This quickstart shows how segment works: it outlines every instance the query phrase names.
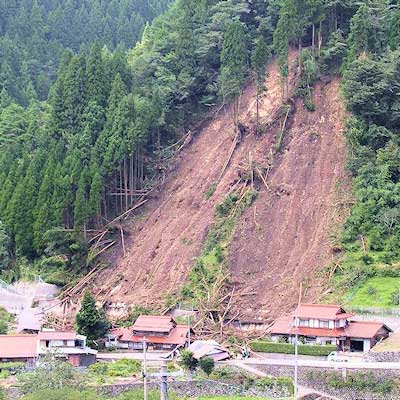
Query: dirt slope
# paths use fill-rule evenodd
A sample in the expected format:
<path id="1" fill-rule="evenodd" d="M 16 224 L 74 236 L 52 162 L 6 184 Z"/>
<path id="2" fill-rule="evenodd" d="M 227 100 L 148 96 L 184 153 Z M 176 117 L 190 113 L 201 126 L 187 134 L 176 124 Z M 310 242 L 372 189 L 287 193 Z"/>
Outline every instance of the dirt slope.
<path id="1" fill-rule="evenodd" d="M 286 308 L 294 303 L 299 282 L 310 276 L 324 264 L 328 250 L 329 221 L 332 213 L 329 204 L 334 195 L 336 182 L 343 177 L 344 150 L 340 122 L 343 116 L 343 110 L 338 97 L 338 81 L 325 86 L 319 85 L 316 92 L 317 108 L 315 113 L 307 113 L 299 103 L 293 121 L 288 148 L 271 176 L 271 188 L 285 186 L 290 187 L 289 196 L 279 196 L 267 191 L 260 194 L 255 205 L 248 210 L 238 226 L 231 254 L 233 279 L 239 290 L 256 291 L 256 296 L 237 297 L 239 309 L 243 305 L 247 315 L 259 315 L 258 310 L 275 312 L 281 307 Z M 238 164 L 250 158 L 261 162 L 267 160 L 276 132 L 272 130 L 260 139 L 248 134 L 235 152 L 230 165 L 212 197 L 206 201 L 205 193 L 217 179 L 229 153 L 233 138 L 233 127 L 230 109 L 219 113 L 194 139 L 188 148 L 184 150 L 170 172 L 162 189 L 130 223 L 126 256 L 118 249 L 111 258 L 113 266 L 100 274 L 96 279 L 97 297 L 108 301 L 111 306 L 110 312 L 117 314 L 131 304 L 157 305 L 164 304 L 165 296 L 178 292 L 201 249 L 209 228 L 213 221 L 215 205 L 222 200 L 238 176 Z M 261 106 L 261 115 L 266 117 L 281 104 L 281 92 L 278 66 L 273 62 L 268 68 L 267 93 Z M 255 113 L 255 88 L 250 84 L 241 97 L 241 116 L 244 121 Z M 260 227 L 255 226 L 254 215 Z M 318 294 L 317 290 L 309 295 Z"/>
<path id="2" fill-rule="evenodd" d="M 237 149 L 230 165 L 212 197 L 206 201 L 205 193 L 217 180 L 228 155 L 233 141 L 234 131 L 232 120 L 232 109 L 223 110 L 195 137 L 190 146 L 181 153 L 179 159 L 168 174 L 166 183 L 158 196 L 150 201 L 128 226 L 130 232 L 127 245 L 128 251 L 124 258 L 119 249 L 112 258 L 113 267 L 106 270 L 98 277 L 95 284 L 102 289 L 98 297 L 109 300 L 115 306 L 126 304 L 155 304 L 160 302 L 165 296 L 178 290 L 180 284 L 184 282 L 196 256 L 198 256 L 207 233 L 213 221 L 215 205 L 222 200 L 237 177 L 237 164 L 248 155 L 248 151 L 257 144 L 253 135 L 248 135 Z M 281 104 L 281 89 L 279 83 L 279 71 L 276 63 L 272 63 L 267 70 L 268 95 L 261 106 L 261 115 L 266 116 L 275 108 Z M 255 88 L 250 84 L 241 97 L 241 114 L 243 119 L 255 111 Z"/>
<path id="3" fill-rule="evenodd" d="M 316 301 L 323 291 L 323 275 L 320 270 L 331 261 L 331 249 L 329 238 L 343 218 L 336 206 L 339 187 L 347 182 L 344 170 L 345 156 L 345 145 L 343 135 L 344 108 L 339 93 L 339 81 L 335 80 L 327 84 L 318 83 L 315 92 L 316 111 L 312 113 L 305 110 L 301 100 L 296 101 L 296 112 L 292 117 L 289 135 L 285 142 L 284 151 L 277 163 L 269 180 L 270 190 L 261 193 L 253 207 L 247 211 L 236 231 L 231 250 L 231 264 L 233 281 L 238 290 L 249 294 L 239 298 L 237 306 L 244 315 L 265 317 L 274 316 L 292 309 L 298 300 L 300 283 L 303 283 L 303 300 Z"/>

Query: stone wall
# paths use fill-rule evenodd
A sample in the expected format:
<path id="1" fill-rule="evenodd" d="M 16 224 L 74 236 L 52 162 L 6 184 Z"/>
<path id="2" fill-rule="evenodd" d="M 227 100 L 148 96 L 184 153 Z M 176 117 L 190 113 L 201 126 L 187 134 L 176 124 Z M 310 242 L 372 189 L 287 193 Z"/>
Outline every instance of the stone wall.
<path id="1" fill-rule="evenodd" d="M 201 395 L 220 396 L 226 395 L 233 396 L 263 397 L 274 398 L 283 398 L 291 396 L 286 388 L 275 386 L 262 391 L 255 386 L 249 387 L 233 383 L 217 381 L 205 380 L 203 381 L 179 381 L 169 382 L 168 386 L 168 390 L 184 397 L 191 397 L 195 398 Z M 130 384 L 119 384 L 102 386 L 97 389 L 99 394 L 111 397 L 115 397 L 124 392 L 136 389 L 140 389 L 143 387 L 142 383 L 134 383 Z M 18 389 L 11 387 L 8 391 L 9 400 L 17 400 L 23 396 Z M 157 383 L 149 383 L 149 389 L 160 389 Z"/>
<path id="2" fill-rule="evenodd" d="M 400 352 L 369 352 L 363 357 L 364 361 L 375 362 L 400 362 Z"/>
<path id="3" fill-rule="evenodd" d="M 329 373 L 336 372 L 340 374 L 346 374 L 349 378 L 352 374 L 365 373 L 370 373 L 379 380 L 392 379 L 400 380 L 400 371 L 379 369 L 369 370 L 363 369 L 357 370 L 355 369 L 347 370 L 340 368 L 335 370 L 324 368 L 299 367 L 298 372 L 299 384 L 312 389 L 326 393 L 338 398 L 345 400 L 400 400 L 400 390 L 396 389 L 390 393 L 382 394 L 366 390 L 356 390 L 352 388 L 348 388 L 338 389 L 326 384 L 319 379 L 312 379 L 313 374 L 324 373 Z M 272 376 L 293 376 L 294 372 L 294 367 L 288 366 L 266 366 L 254 365 L 254 367 Z"/>
<path id="4" fill-rule="evenodd" d="M 256 387 L 252 387 L 248 388 L 242 385 L 232 383 L 208 380 L 202 381 L 177 381 L 169 382 L 168 386 L 168 390 L 182 396 L 197 398 L 201 395 L 214 395 L 219 396 L 228 395 L 232 396 L 241 395 L 259 397 L 267 397 L 276 398 L 289 397 L 290 394 L 286 388 L 275 386 L 265 390 L 260 390 Z M 127 384 L 123 385 L 111 385 L 102 387 L 99 391 L 102 394 L 114 397 L 124 392 L 138 388 L 142 388 L 142 384 Z M 150 383 L 150 388 L 155 389 L 159 388 L 158 384 Z"/>

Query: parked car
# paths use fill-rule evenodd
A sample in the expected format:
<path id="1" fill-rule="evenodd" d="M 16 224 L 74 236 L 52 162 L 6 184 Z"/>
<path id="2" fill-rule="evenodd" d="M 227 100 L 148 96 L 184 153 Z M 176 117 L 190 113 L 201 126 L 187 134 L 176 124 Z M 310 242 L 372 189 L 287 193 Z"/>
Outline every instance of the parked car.
<path id="1" fill-rule="evenodd" d="M 341 352 L 334 351 L 329 354 L 327 359 L 328 361 L 339 362 L 349 362 L 350 358 L 350 357 L 344 354 L 339 353 Z"/>

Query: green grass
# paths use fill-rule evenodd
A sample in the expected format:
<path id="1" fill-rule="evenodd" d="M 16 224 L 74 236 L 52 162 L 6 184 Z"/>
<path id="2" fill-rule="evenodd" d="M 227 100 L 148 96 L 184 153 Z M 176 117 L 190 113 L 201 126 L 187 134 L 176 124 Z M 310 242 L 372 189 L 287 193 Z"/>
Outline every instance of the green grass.
<path id="1" fill-rule="evenodd" d="M 199 400 L 231 400 L 242 399 L 247 400 L 245 399 L 251 400 L 249 399 L 256 400 L 268 400 L 271 398 L 261 397 L 250 397 L 232 396 L 219 396 L 217 397 L 200 397 Z"/>
<path id="2" fill-rule="evenodd" d="M 363 307 L 393 308 L 398 307 L 392 303 L 392 293 L 399 290 L 400 284 L 399 278 L 391 277 L 372 277 L 367 280 L 360 286 L 351 291 L 346 297 L 346 305 L 350 306 Z"/>
<path id="3" fill-rule="evenodd" d="M 106 377 L 106 376 L 113 377 L 131 377 L 141 371 L 141 364 L 138 360 L 122 359 L 115 362 L 109 363 L 103 363 L 99 362 L 94 364 L 89 367 L 89 371 L 94 375 Z"/>

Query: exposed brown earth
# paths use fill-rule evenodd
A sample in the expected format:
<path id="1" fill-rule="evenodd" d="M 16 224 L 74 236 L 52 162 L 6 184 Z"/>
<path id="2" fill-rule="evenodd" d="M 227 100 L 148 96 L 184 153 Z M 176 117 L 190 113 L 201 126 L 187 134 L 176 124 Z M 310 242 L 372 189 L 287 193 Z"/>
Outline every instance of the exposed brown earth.
<path id="1" fill-rule="evenodd" d="M 338 93 L 339 81 L 334 81 L 326 85 L 318 84 L 316 91 L 316 113 L 306 112 L 299 101 L 291 123 L 290 134 L 286 141 L 284 154 L 276 162 L 276 166 L 270 176 L 270 190 L 261 191 L 256 202 L 245 214 L 239 224 L 232 245 L 230 258 L 233 280 L 240 292 L 257 292 L 254 296 L 237 296 L 236 306 L 244 310 L 246 315 L 274 315 L 291 307 L 297 299 L 299 283 L 313 281 L 313 286 L 323 280 L 315 277 L 329 259 L 329 232 L 334 212 L 331 204 L 335 197 L 335 187 L 344 177 L 344 141 L 341 133 L 344 113 Z M 252 134 L 245 136 L 235 152 L 230 164 L 211 198 L 207 200 L 205 194 L 217 180 L 231 148 L 234 132 L 231 109 L 220 112 L 193 140 L 189 147 L 182 151 L 168 176 L 162 189 L 132 220 L 125 229 L 130 232 L 127 241 L 127 254 L 123 257 L 119 248 L 110 256 L 113 266 L 103 271 L 97 278 L 95 285 L 102 290 L 97 292 L 99 298 L 109 300 L 114 307 L 110 312 L 117 312 L 116 305 L 131 304 L 156 305 L 164 304 L 166 296 L 178 292 L 200 252 L 208 231 L 213 222 L 215 205 L 223 199 L 238 177 L 239 164 L 251 158 L 260 162 L 267 161 L 278 128 L 272 129 L 259 139 Z M 281 90 L 278 66 L 273 62 L 268 68 L 267 94 L 263 99 L 260 111 L 263 117 L 268 117 L 281 103 Z M 255 112 L 255 88 L 250 84 L 241 97 L 241 119 L 248 122 Z M 321 293 L 321 286 L 307 290 L 307 298 L 313 298 Z"/>
<path id="2" fill-rule="evenodd" d="M 337 204 L 340 185 L 346 184 L 347 179 L 344 171 L 345 157 L 345 144 L 343 134 L 344 108 L 339 93 L 339 80 L 334 80 L 328 84 L 318 83 L 315 90 L 315 112 L 307 112 L 300 99 L 296 101 L 296 111 L 292 118 L 289 134 L 286 140 L 284 152 L 276 163 L 269 180 L 270 190 L 262 192 L 252 208 L 247 210 L 238 227 L 232 242 L 230 262 L 233 282 L 238 289 L 244 289 L 249 295 L 240 297 L 236 306 L 246 315 L 263 317 L 276 316 L 293 308 L 298 300 L 300 289 L 300 283 L 303 283 L 303 300 L 316 301 L 323 291 L 326 276 L 321 270 L 331 262 L 331 251 L 330 236 L 342 221 L 344 216 Z"/>

